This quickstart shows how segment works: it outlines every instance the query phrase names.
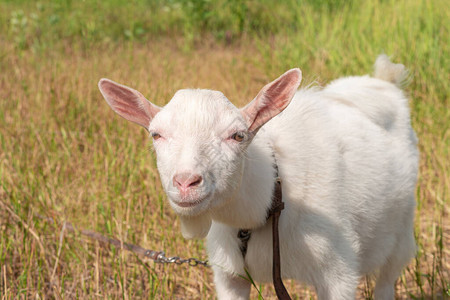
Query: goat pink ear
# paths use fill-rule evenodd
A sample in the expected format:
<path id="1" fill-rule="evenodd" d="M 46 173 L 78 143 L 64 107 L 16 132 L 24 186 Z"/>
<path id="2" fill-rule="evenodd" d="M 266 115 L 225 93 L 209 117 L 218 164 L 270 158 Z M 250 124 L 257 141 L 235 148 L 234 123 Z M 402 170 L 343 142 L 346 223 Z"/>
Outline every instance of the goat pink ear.
<path id="1" fill-rule="evenodd" d="M 108 79 L 103 78 L 99 81 L 98 86 L 102 94 L 106 101 L 113 110 L 122 117 L 130 121 L 142 126 L 148 130 L 149 125 L 154 116 L 159 112 L 161 108 L 151 103 L 139 92 L 126 86 L 117 83 Z"/>
<path id="2" fill-rule="evenodd" d="M 254 100 L 240 110 L 246 122 L 250 132 L 256 133 L 259 128 L 272 118 L 284 110 L 290 102 L 298 88 L 302 78 L 302 75 L 300 69 L 296 68 L 288 71 L 272 82 L 263 87 Z"/>

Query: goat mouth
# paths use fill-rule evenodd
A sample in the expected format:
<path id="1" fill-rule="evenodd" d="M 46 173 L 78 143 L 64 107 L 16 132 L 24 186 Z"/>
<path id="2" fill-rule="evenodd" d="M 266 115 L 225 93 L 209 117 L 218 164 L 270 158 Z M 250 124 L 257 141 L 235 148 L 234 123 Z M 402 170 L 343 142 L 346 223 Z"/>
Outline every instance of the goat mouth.
<path id="1" fill-rule="evenodd" d="M 181 207 L 191 207 L 195 206 L 201 202 L 196 201 L 194 202 L 176 202 L 177 205 Z"/>
<path id="2" fill-rule="evenodd" d="M 185 208 L 189 208 L 194 207 L 202 203 L 209 195 L 206 195 L 206 196 L 198 198 L 199 199 L 194 199 L 182 201 L 174 201 L 175 204 L 180 207 Z"/>

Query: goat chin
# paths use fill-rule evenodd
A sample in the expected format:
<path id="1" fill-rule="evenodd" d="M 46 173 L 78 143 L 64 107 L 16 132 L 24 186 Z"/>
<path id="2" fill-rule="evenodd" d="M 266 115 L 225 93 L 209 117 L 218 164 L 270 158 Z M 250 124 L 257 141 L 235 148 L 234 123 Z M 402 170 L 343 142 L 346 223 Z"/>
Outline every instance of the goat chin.
<path id="1" fill-rule="evenodd" d="M 180 216 L 181 232 L 184 238 L 189 239 L 200 239 L 206 237 L 210 229 L 212 221 L 210 216 L 207 214 L 201 214 L 201 215 L 190 217 L 192 216 Z"/>

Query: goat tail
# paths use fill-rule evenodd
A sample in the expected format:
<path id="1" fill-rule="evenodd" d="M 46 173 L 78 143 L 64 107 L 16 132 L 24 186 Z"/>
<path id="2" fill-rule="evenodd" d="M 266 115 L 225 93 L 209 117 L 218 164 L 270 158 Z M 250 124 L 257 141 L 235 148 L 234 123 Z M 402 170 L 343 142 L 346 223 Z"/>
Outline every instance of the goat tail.
<path id="1" fill-rule="evenodd" d="M 390 82 L 394 84 L 400 88 L 405 87 L 410 81 L 410 73 L 403 64 L 396 64 L 392 63 L 387 55 L 382 54 L 377 57 L 374 66 L 374 77 L 380 79 Z"/>

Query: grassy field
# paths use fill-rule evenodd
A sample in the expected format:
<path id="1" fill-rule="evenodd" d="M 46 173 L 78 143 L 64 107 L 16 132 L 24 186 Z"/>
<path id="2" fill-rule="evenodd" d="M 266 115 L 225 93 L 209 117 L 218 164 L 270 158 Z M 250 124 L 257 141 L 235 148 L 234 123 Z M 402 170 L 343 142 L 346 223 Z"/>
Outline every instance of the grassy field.
<path id="1" fill-rule="evenodd" d="M 135 88 L 157 104 L 165 105 L 179 88 L 194 87 L 220 90 L 239 107 L 252 99 L 263 85 L 290 68 L 299 66 L 303 71 L 303 86 L 313 83 L 324 84 L 339 76 L 371 73 L 375 56 L 384 52 L 411 69 L 410 85 L 405 89 L 411 98 L 412 122 L 420 140 L 420 174 L 417 189 L 416 233 L 418 248 L 417 256 L 405 270 L 397 285 L 397 299 L 445 299 L 450 297 L 450 219 L 449 215 L 450 163 L 450 87 L 448 83 L 450 71 L 450 11 L 445 0 L 375 1 L 286 1 L 279 5 L 276 0 L 253 1 L 189 1 L 185 0 L 133 1 L 0 1 L 0 299 L 31 298 L 215 299 L 211 270 L 207 268 L 156 264 L 128 252 L 121 251 L 64 229 L 63 222 L 70 221 L 75 225 L 154 250 L 164 250 L 171 256 L 207 258 L 203 241 L 186 241 L 181 237 L 178 220 L 167 204 L 158 176 L 150 140 L 145 131 L 117 117 L 104 102 L 97 88 L 98 78 L 107 77 Z M 288 282 L 287 287 L 294 299 L 316 298 L 313 290 L 294 282 Z M 371 299 L 372 279 L 362 280 L 358 299 Z M 264 299 L 276 299 L 271 285 L 263 285 L 258 287 Z M 48 223 L 43 218 L 53 218 L 57 224 Z M 254 288 L 252 298 L 259 297 Z"/>

